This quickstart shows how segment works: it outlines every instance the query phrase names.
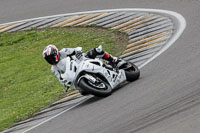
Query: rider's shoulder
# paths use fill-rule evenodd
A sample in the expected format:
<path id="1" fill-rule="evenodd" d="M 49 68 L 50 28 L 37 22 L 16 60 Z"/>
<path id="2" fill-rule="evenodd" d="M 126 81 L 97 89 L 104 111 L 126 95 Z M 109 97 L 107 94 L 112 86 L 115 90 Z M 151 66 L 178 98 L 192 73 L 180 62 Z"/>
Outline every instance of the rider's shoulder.
<path id="1" fill-rule="evenodd" d="M 59 51 L 62 52 L 67 52 L 68 50 L 68 48 L 63 48 Z"/>

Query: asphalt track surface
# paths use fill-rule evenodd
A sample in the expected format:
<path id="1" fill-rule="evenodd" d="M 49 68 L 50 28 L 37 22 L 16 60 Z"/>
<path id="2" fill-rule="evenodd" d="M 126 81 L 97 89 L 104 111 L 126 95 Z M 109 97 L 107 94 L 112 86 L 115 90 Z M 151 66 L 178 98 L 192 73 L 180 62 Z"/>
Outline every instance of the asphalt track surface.
<path id="1" fill-rule="evenodd" d="M 66 0 L 68 1 L 60 0 L 14 0 L 10 1 L 6 0 L 0 0 L 0 23 L 4 23 L 19 20 L 66 13 L 92 10 L 122 8 L 150 8 L 171 10 L 180 13 L 186 18 L 187 26 L 181 37 L 166 51 L 150 63 L 141 69 L 141 78 L 135 82 L 127 85 L 115 91 L 112 96 L 105 98 L 92 98 L 73 109 L 29 131 L 31 133 L 84 133 L 124 133 L 128 132 L 149 133 L 199 133 L 200 129 L 200 60 L 200 48 L 199 44 L 200 36 L 200 1 L 198 0 Z"/>

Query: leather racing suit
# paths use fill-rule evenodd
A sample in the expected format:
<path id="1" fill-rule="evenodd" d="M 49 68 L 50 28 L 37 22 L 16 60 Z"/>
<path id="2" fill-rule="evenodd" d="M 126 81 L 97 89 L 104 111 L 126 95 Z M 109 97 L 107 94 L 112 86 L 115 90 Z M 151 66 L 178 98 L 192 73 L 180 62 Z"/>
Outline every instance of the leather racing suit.
<path id="1" fill-rule="evenodd" d="M 82 47 L 78 47 L 76 48 L 64 48 L 59 51 L 60 56 L 60 60 L 56 65 L 52 65 L 51 70 L 58 79 L 60 83 L 66 87 L 64 79 L 61 77 L 61 74 L 65 72 L 65 69 L 66 65 L 65 67 L 66 62 L 63 61 L 65 60 L 61 60 L 69 56 L 75 55 L 77 52 L 78 51 L 82 52 Z"/>
<path id="2" fill-rule="evenodd" d="M 51 70 L 58 79 L 60 83 L 66 87 L 70 87 L 66 85 L 65 86 L 65 81 L 61 76 L 61 74 L 65 72 L 66 68 L 65 69 L 66 65 L 64 64 L 66 64 L 65 60 L 61 60 L 69 56 L 75 55 L 79 52 L 83 53 L 82 52 L 82 47 L 78 47 L 76 48 L 64 48 L 59 51 L 60 57 L 60 59 L 58 63 L 54 65 L 52 65 Z M 88 51 L 86 54 L 88 57 L 93 59 L 97 57 L 100 58 L 107 60 L 111 62 L 117 62 L 118 58 L 116 57 L 114 57 L 106 52 L 103 51 L 101 46 L 97 47 L 99 48 L 94 48 Z"/>

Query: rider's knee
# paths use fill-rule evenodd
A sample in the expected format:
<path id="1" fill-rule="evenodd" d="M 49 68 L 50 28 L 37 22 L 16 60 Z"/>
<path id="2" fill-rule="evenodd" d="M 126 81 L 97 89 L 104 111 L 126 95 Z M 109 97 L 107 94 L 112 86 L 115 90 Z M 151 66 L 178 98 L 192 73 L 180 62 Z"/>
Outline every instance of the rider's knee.
<path id="1" fill-rule="evenodd" d="M 90 50 L 86 53 L 88 57 L 93 59 L 97 57 L 98 55 L 98 57 L 102 57 L 106 54 L 105 53 L 102 49 L 100 51 L 98 48 L 94 48 Z"/>

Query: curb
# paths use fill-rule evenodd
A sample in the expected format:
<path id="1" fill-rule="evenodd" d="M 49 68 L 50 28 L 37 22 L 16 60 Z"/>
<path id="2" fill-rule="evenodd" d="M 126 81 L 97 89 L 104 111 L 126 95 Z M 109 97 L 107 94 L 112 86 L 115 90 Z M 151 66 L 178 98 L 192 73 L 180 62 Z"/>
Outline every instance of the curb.
<path id="1" fill-rule="evenodd" d="M 73 26 L 74 27 L 84 25 L 95 25 L 100 27 L 114 29 L 126 33 L 129 37 L 128 44 L 126 49 L 121 57 L 122 58 L 130 61 L 137 65 L 140 69 L 157 57 L 166 50 L 177 40 L 184 30 L 186 26 L 186 22 L 182 15 L 172 11 L 163 10 L 155 9 L 145 9 L 135 8 L 136 9 L 127 8 L 125 9 L 100 10 L 65 14 L 36 18 L 24 20 L 2 24 L 0 24 L 0 32 L 12 32 L 28 30 L 32 28 L 36 28 L 40 29 L 44 28 L 61 27 Z"/>
<path id="2" fill-rule="evenodd" d="M 80 91 L 75 91 L 69 94 L 65 97 L 53 103 L 51 106 L 55 106 L 55 105 L 69 101 L 80 97 L 83 96 L 78 92 Z"/>

